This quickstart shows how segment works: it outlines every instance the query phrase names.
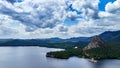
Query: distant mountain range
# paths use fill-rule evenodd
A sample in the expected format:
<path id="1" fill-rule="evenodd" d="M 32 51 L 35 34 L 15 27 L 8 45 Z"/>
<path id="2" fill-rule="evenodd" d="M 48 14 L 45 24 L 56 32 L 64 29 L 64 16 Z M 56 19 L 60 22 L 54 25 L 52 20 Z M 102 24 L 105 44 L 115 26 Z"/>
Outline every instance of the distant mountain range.
<path id="1" fill-rule="evenodd" d="M 30 46 L 35 45 L 44 45 L 42 46 L 47 45 L 53 45 L 55 42 L 56 46 L 58 44 L 62 44 L 60 45 L 65 44 L 67 45 L 68 43 L 70 46 L 70 43 L 74 45 L 78 45 L 76 44 L 82 45 L 86 45 L 87 44 L 92 40 L 94 36 L 91 37 L 75 37 L 67 39 L 55 38 L 41 39 L 0 39 L 0 46 L 5 46 L 14 45 L 12 46 L 17 45 L 15 46 L 20 45 L 32 45 Z M 120 31 L 107 31 L 103 33 L 98 36 L 107 42 L 110 43 L 115 43 L 120 44 Z"/>
<path id="2" fill-rule="evenodd" d="M 120 42 L 120 31 L 107 31 L 103 33 L 98 36 L 107 42 Z M 94 36 L 90 37 L 79 37 L 67 39 L 67 40 L 72 41 L 79 41 L 88 43 L 89 42 L 93 39 Z"/>
<path id="3" fill-rule="evenodd" d="M 107 31 L 99 35 L 103 40 L 108 41 L 119 42 L 120 40 L 120 31 Z M 75 37 L 67 39 L 55 38 L 51 38 L 47 40 L 59 41 L 64 40 L 65 41 L 78 42 L 78 41 L 85 42 L 90 42 L 91 40 L 91 38 L 92 40 L 94 36 L 90 37 Z"/>
<path id="4" fill-rule="evenodd" d="M 108 31 L 106 32 L 105 32 L 101 34 L 100 33 L 100 37 L 106 41 L 115 41 L 115 38 L 117 41 L 120 37 L 120 31 Z M 120 40 L 119 39 L 119 41 L 120 41 Z"/>

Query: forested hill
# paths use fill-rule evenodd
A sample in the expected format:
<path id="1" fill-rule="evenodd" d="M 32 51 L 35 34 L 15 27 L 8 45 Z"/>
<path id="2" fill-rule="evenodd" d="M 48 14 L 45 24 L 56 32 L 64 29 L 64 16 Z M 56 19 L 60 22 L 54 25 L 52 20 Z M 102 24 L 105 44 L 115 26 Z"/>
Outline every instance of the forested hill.
<path id="1" fill-rule="evenodd" d="M 50 52 L 48 52 L 46 56 L 49 57 L 57 58 L 64 59 L 68 59 L 70 57 L 74 56 L 87 58 L 102 59 L 120 59 L 120 45 L 110 45 L 108 44 L 98 36 L 95 36 L 88 45 L 83 48 L 78 48 L 80 47 L 77 48 L 67 49 L 64 51 Z"/>
<path id="2" fill-rule="evenodd" d="M 89 43 L 93 38 L 94 36 L 90 37 L 76 37 L 67 39 L 55 38 L 41 39 L 0 39 L 0 46 L 42 46 L 47 47 L 62 48 L 73 48 L 74 46 L 83 47 Z M 99 35 L 101 38 L 111 45 L 120 45 L 120 31 L 108 31 L 106 32 L 105 32 Z"/>

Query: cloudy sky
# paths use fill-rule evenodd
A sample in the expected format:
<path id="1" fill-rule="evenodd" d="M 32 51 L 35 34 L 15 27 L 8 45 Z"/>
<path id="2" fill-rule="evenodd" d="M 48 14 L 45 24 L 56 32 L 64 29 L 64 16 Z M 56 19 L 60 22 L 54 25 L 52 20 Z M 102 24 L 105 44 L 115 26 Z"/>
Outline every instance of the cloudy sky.
<path id="1" fill-rule="evenodd" d="M 90 36 L 99 34 L 105 31 L 113 31 L 120 30 L 120 0 L 0 0 L 0 38 L 42 38 L 58 37 L 62 38 L 66 38 L 84 36 Z"/>

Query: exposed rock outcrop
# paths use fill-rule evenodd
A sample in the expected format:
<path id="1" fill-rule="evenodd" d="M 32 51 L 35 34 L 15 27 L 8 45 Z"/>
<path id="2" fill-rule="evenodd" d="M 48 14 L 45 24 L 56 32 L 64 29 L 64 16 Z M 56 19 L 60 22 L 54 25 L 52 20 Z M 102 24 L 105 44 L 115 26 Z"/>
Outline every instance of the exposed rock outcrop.
<path id="1" fill-rule="evenodd" d="M 105 46 L 106 44 L 99 36 L 95 36 L 91 42 L 85 47 L 84 46 L 83 50 L 88 50 L 93 48 L 102 47 L 100 46 Z"/>

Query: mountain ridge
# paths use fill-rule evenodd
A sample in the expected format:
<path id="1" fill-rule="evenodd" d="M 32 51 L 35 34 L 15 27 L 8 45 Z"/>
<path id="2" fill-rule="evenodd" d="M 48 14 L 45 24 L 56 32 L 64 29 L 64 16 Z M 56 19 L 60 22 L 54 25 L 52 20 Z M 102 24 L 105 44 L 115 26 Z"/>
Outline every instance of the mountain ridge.
<path id="1" fill-rule="evenodd" d="M 63 45 L 64 45 L 63 48 L 64 46 L 67 47 L 69 45 L 71 45 L 71 47 L 78 46 L 82 46 L 82 47 L 88 44 L 90 41 L 91 40 L 95 37 L 93 36 L 89 37 L 75 37 L 67 39 L 63 39 L 55 37 L 55 38 L 41 39 L 0 39 L 0 46 L 8 45 L 6 46 L 13 45 L 17 45 L 15 46 L 20 45 L 18 46 L 22 45 L 20 46 L 25 45 L 29 45 L 27 46 L 31 45 L 29 46 L 35 45 L 39 45 L 46 46 L 50 45 L 50 46 L 54 45 L 56 47 Z M 109 43 L 113 45 L 115 44 L 120 45 L 120 30 L 118 31 L 107 31 L 100 34 L 99 33 L 100 39 L 101 37 L 104 41 Z"/>

